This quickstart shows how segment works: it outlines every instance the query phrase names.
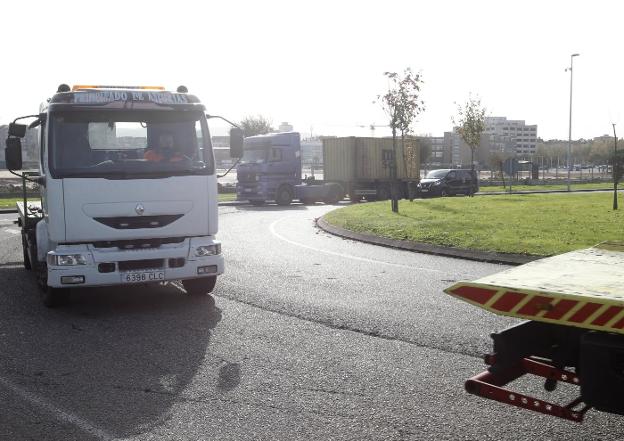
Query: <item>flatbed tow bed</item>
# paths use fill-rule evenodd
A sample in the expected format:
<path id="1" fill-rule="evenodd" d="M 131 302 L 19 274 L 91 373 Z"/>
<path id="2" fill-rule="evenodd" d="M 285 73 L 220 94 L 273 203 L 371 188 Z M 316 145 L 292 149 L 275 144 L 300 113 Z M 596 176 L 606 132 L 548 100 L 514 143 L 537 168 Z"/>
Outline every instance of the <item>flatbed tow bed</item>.
<path id="1" fill-rule="evenodd" d="M 448 294 L 496 314 L 529 320 L 493 335 L 495 353 L 485 356 L 488 370 L 468 380 L 465 385 L 467 392 L 515 406 L 579 422 L 583 420 L 584 414 L 592 407 L 609 412 L 624 414 L 624 310 L 624 242 L 605 242 L 594 247 L 539 260 L 470 282 L 459 282 L 444 291 Z M 558 381 L 580 386 L 582 396 L 566 405 L 557 405 L 508 390 L 504 386 L 527 373 L 544 377 L 546 390 L 553 391 Z"/>

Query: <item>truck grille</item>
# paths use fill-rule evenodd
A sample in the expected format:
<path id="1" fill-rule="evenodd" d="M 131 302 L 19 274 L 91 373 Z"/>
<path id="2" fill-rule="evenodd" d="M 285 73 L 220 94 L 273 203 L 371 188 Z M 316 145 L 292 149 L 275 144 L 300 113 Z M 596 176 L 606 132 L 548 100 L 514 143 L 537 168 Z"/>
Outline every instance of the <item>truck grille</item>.
<path id="1" fill-rule="evenodd" d="M 170 224 L 184 215 L 180 214 L 176 215 L 145 216 L 123 217 L 98 217 L 93 219 L 103 224 L 116 229 L 130 229 L 153 228 L 159 228 Z"/>
<path id="2" fill-rule="evenodd" d="M 120 271 L 127 271 L 147 269 L 156 269 L 164 267 L 164 259 L 145 259 L 143 260 L 121 261 L 118 264 Z"/>
<path id="3" fill-rule="evenodd" d="M 93 243 L 94 248 L 117 248 L 126 250 L 137 249 L 141 249 L 158 248 L 164 244 L 183 243 L 185 239 L 184 237 L 175 237 L 173 238 L 160 238 L 140 239 L 132 240 L 110 241 L 102 241 Z"/>

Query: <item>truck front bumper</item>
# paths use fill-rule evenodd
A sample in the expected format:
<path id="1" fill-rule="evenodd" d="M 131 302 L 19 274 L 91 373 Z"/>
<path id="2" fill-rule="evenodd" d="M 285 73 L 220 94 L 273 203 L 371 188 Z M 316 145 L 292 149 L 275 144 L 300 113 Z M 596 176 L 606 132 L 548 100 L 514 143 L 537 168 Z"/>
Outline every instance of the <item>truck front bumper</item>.
<path id="1" fill-rule="evenodd" d="M 220 275 L 224 272 L 224 260 L 220 250 L 220 243 L 209 236 L 203 237 L 185 238 L 182 242 L 165 244 L 152 248 L 140 248 L 122 249 L 118 247 L 108 247 L 98 248 L 93 245 L 63 245 L 48 253 L 48 287 L 66 287 L 120 285 L 190 279 Z M 54 264 L 54 256 L 83 256 L 75 259 L 84 262 L 83 264 L 62 266 Z M 198 256 L 197 250 L 201 247 L 218 247 L 219 254 Z"/>

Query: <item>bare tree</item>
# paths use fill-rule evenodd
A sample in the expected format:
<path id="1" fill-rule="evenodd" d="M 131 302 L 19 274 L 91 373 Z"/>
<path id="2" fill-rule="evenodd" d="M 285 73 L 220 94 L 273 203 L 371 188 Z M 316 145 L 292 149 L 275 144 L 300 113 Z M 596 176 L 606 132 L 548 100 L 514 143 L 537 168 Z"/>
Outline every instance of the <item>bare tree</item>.
<path id="1" fill-rule="evenodd" d="M 405 148 L 405 136 L 411 132 L 411 126 L 418 114 L 424 111 L 424 103 L 420 98 L 420 89 L 423 82 L 420 73 L 414 73 L 410 68 L 406 68 L 403 73 L 402 76 L 395 72 L 385 72 L 384 75 L 388 78 L 389 84 L 388 91 L 383 95 L 378 95 L 377 100 L 389 117 L 389 125 L 392 131 L 393 141 L 393 159 L 390 167 L 391 179 L 391 206 L 393 212 L 398 212 L 398 203 L 397 166 L 396 158 L 397 146 L 397 132 L 400 132 L 401 138 L 402 152 Z"/>
<path id="2" fill-rule="evenodd" d="M 477 97 L 470 96 L 464 105 L 458 105 L 457 114 L 452 120 L 454 125 L 457 127 L 457 131 L 463 140 L 469 147 L 471 151 L 471 170 L 474 177 L 474 155 L 476 150 L 479 146 L 481 141 L 481 135 L 485 128 L 485 109 L 481 104 L 481 100 Z M 472 187 L 469 195 L 472 196 Z"/>
<path id="3" fill-rule="evenodd" d="M 271 121 L 267 118 L 261 115 L 255 116 L 247 116 L 241 121 L 239 125 L 243 129 L 245 137 L 269 133 L 274 131 Z"/>

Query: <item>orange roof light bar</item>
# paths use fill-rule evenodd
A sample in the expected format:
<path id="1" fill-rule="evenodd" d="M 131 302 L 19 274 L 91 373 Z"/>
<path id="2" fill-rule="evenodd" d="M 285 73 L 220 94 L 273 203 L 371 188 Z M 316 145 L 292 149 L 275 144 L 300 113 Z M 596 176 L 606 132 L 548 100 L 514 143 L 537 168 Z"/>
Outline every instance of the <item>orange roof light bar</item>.
<path id="1" fill-rule="evenodd" d="M 144 90 L 165 90 L 164 86 L 128 86 L 106 85 L 75 85 L 72 87 L 72 91 L 75 91 L 89 89 L 123 89 Z"/>

